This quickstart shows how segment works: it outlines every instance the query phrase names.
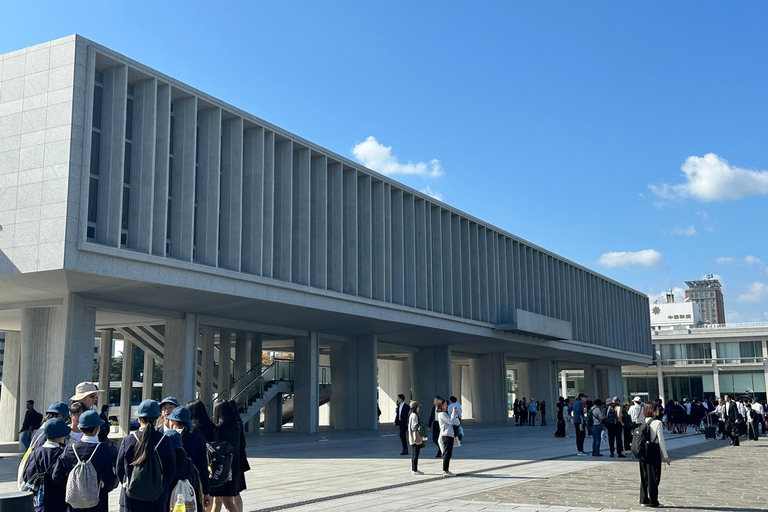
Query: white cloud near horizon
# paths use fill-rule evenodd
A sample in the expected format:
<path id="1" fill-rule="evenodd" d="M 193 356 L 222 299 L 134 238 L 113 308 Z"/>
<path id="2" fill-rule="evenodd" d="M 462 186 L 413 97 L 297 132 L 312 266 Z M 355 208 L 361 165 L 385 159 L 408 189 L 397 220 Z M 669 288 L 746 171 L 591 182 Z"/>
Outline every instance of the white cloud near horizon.
<path id="1" fill-rule="evenodd" d="M 719 257 L 715 259 L 715 262 L 720 265 L 739 263 L 739 264 L 743 263 L 750 266 L 755 265 L 761 265 L 762 261 L 758 258 L 752 255 L 748 255 L 742 259 L 730 257 Z"/>
<path id="2" fill-rule="evenodd" d="M 747 293 L 738 296 L 738 302 L 759 302 L 768 299 L 768 287 L 765 283 L 759 282 L 752 282 L 749 287 Z"/>
<path id="3" fill-rule="evenodd" d="M 664 291 L 650 294 L 649 299 L 651 304 L 661 304 L 665 303 L 666 299 L 667 290 Z M 681 303 L 685 301 L 685 290 L 681 287 L 673 287 L 672 292 L 675 298 L 675 303 Z"/>
<path id="4" fill-rule="evenodd" d="M 442 201 L 443 201 L 444 198 L 442 193 L 435 191 L 432 190 L 430 186 L 426 186 L 425 188 L 421 190 L 421 192 L 437 200 Z"/>
<path id="5" fill-rule="evenodd" d="M 685 182 L 674 184 L 662 183 L 658 185 L 648 184 L 649 189 L 657 196 L 663 199 L 670 200 L 693 198 L 703 202 L 711 202 L 733 200 L 755 195 L 768 195 L 768 171 L 762 171 L 742 168 L 731 165 L 728 161 L 713 153 L 708 153 L 702 157 L 692 156 L 688 157 L 681 168 L 684 174 Z"/>
<path id="6" fill-rule="evenodd" d="M 652 267 L 656 267 L 662 265 L 662 254 L 654 249 L 647 249 L 634 252 L 611 252 L 605 253 L 598 258 L 598 263 L 602 266 L 611 268 L 635 266 Z"/>
<path id="7" fill-rule="evenodd" d="M 694 225 L 690 225 L 686 228 L 675 228 L 669 233 L 673 235 L 688 236 L 693 236 L 697 234 L 697 232 Z"/>
<path id="8" fill-rule="evenodd" d="M 374 136 L 368 136 L 364 141 L 356 144 L 352 149 L 352 154 L 363 165 L 375 171 L 385 175 L 416 175 L 428 178 L 435 178 L 443 176 L 444 172 L 440 161 L 435 158 L 426 163 L 422 161 L 414 163 L 410 161 L 404 164 L 399 162 L 397 157 L 393 154 L 391 146 L 386 146 L 378 142 Z"/>

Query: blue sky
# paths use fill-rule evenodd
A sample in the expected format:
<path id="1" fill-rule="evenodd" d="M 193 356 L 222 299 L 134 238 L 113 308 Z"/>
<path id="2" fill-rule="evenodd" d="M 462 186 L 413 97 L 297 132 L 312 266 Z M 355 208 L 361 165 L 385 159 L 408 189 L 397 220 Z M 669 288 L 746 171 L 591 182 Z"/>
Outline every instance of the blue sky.
<path id="1" fill-rule="evenodd" d="M 768 5 L 760 3 L 672 2 L 556 3 L 522 2 L 139 2 L 14 2 L 5 6 L 0 54 L 77 32 L 343 155 L 357 159 L 417 189 L 440 195 L 447 203 L 651 295 L 711 272 L 722 277 L 728 322 L 768 321 L 768 260 L 765 223 L 768 213 L 768 104 L 766 98 L 768 43 Z"/>

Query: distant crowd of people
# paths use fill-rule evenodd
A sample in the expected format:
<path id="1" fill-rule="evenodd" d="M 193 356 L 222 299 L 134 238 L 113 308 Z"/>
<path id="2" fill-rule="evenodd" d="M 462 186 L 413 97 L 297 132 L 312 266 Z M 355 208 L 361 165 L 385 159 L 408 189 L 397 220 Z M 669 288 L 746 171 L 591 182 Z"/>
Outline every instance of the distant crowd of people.
<path id="1" fill-rule="evenodd" d="M 135 415 L 139 424 L 138 430 L 123 438 L 118 451 L 107 442 L 109 423 L 106 406 L 99 415 L 95 405 L 102 391 L 92 382 L 79 383 L 69 404 L 58 401 L 48 406 L 44 417 L 34 409 L 34 402 L 29 400 L 21 432 L 21 442 L 28 447 L 18 468 L 18 489 L 32 491 L 35 512 L 64 512 L 68 511 L 107 512 L 109 492 L 121 485 L 120 510 L 148 512 L 219 512 L 223 507 L 229 512 L 243 512 L 241 493 L 246 487 L 244 473 L 250 470 L 246 455 L 244 429 L 236 403 L 232 400 L 216 400 L 211 419 L 203 402 L 194 401 L 182 406 L 175 397 L 169 396 L 160 401 L 145 400 L 140 403 Z"/>
<path id="2" fill-rule="evenodd" d="M 513 418 L 516 425 L 521 426 L 535 426 L 537 415 L 540 419 L 539 426 L 546 426 L 546 401 L 537 401 L 532 397 L 529 401 L 525 396 L 521 400 L 515 399 L 513 405 Z"/>

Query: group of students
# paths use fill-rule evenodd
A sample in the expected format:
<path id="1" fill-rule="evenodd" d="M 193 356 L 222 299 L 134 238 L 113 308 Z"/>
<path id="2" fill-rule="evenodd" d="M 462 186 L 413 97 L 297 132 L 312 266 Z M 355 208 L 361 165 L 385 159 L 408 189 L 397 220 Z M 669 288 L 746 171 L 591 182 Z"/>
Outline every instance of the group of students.
<path id="1" fill-rule="evenodd" d="M 434 397 L 429 419 L 426 425 L 422 422 L 419 414 L 421 406 L 417 401 L 411 400 L 409 404 L 405 404 L 405 395 L 399 394 L 397 400 L 395 425 L 400 427 L 401 437 L 403 441 L 403 450 L 400 455 L 409 455 L 408 448 L 411 447 L 411 474 L 415 476 L 425 474 L 417 468 L 421 449 L 425 447 L 428 441 L 428 431 L 432 431 L 432 441 L 439 447 L 435 458 L 442 458 L 442 477 L 452 477 L 456 475 L 449 470 L 454 447 L 460 446 L 460 441 L 463 436 L 463 429 L 461 425 L 461 406 L 456 397 L 452 396 L 447 400 L 438 396 Z"/>
<path id="2" fill-rule="evenodd" d="M 513 405 L 513 415 L 514 421 L 517 426 L 532 426 L 536 425 L 537 414 L 540 418 L 540 426 L 546 426 L 546 401 L 537 401 L 532 397 L 529 402 L 524 396 L 521 400 L 515 398 Z"/>
<path id="3" fill-rule="evenodd" d="M 193 401 L 183 407 L 174 397 L 167 397 L 160 402 L 145 400 L 139 404 L 136 414 L 140 428 L 123 439 L 117 452 L 106 440 L 108 422 L 95 411 L 94 403 L 101 392 L 93 383 L 81 383 L 78 387 L 87 388 L 90 405 L 76 400 L 70 405 L 56 401 L 47 409 L 43 425 L 31 435 L 29 447 L 20 464 L 18 477 L 19 489 L 32 491 L 35 512 L 64 512 L 69 511 L 108 512 L 108 494 L 121 483 L 120 511 L 165 512 L 172 510 L 219 512 L 222 506 L 229 512 L 242 512 L 243 506 L 240 494 L 246 487 L 244 473 L 250 469 L 245 452 L 244 430 L 235 401 L 217 400 L 211 420 L 202 401 Z"/>

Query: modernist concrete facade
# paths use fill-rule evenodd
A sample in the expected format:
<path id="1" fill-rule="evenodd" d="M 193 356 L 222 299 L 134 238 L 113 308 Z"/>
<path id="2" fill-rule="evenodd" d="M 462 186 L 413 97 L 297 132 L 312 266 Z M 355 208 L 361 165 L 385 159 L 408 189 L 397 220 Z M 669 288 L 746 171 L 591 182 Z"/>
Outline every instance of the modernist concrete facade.
<path id="1" fill-rule="evenodd" d="M 399 392 L 428 403 L 434 394 L 462 394 L 478 421 L 506 421 L 507 370 L 514 365 L 521 389 L 554 402 L 559 369 L 582 368 L 618 392 L 621 365 L 651 362 L 647 296 L 403 185 L 109 49 L 76 35 L 1 56 L 0 70 L 0 330 L 7 332 L 1 414 L 17 421 L 27 398 L 43 403 L 68 398 L 77 382 L 91 379 L 94 336 L 100 337 L 103 356 L 116 338 L 125 340 L 124 354 L 142 349 L 146 368 L 153 360 L 163 361 L 163 392 L 185 400 L 243 389 L 261 369 L 261 349 L 287 350 L 295 354 L 292 371 L 294 429 L 313 433 L 318 427 L 320 365 L 326 357 L 332 373 L 330 422 L 336 429 L 376 429 L 376 398 L 386 419 Z M 125 358 L 123 398 L 129 401 L 131 358 Z M 151 372 L 145 372 L 144 391 L 152 392 Z M 280 420 L 266 424 L 279 430 Z M 275 402 L 265 410 L 280 411 Z"/>

